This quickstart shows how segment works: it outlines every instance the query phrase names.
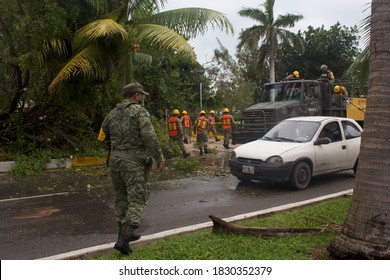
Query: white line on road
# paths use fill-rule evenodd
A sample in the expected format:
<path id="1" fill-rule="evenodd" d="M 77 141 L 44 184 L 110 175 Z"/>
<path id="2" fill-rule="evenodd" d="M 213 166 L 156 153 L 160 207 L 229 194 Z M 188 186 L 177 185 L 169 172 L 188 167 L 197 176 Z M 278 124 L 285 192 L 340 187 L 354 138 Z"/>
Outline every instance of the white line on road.
<path id="1" fill-rule="evenodd" d="M 56 193 L 41 195 L 31 196 L 15 198 L 5 199 L 0 200 L 0 203 L 5 202 L 14 201 L 23 200 L 39 198 L 49 197 L 56 196 L 68 195 L 71 193 L 67 192 L 62 192 L 60 193 Z"/>

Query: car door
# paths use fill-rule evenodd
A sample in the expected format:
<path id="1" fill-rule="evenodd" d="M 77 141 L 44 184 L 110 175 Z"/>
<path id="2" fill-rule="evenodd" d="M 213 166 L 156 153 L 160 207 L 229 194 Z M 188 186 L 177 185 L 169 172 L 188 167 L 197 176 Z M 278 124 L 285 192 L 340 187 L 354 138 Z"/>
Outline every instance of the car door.
<path id="1" fill-rule="evenodd" d="M 329 144 L 316 145 L 314 146 L 315 154 L 315 169 L 313 175 L 340 170 L 344 168 L 343 167 L 347 158 L 347 149 L 345 141 L 343 139 L 339 122 L 337 121 L 331 121 L 324 125 L 317 136 L 317 139 L 323 137 L 329 138 L 330 142 Z"/>
<path id="2" fill-rule="evenodd" d="M 344 169 L 354 168 L 353 167 L 359 155 L 361 139 L 361 128 L 352 122 L 348 120 L 344 120 L 346 121 L 342 121 L 342 125 L 347 149 L 347 157 L 345 162 Z"/>

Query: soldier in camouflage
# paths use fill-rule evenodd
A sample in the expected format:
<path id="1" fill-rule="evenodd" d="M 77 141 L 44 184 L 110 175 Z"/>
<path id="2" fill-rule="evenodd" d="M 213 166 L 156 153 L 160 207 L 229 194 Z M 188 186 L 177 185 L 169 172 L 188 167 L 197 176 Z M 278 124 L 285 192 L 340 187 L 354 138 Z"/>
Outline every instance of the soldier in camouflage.
<path id="1" fill-rule="evenodd" d="M 146 156 L 149 154 L 154 158 L 157 163 L 159 170 L 163 171 L 165 167 L 161 147 L 150 119 L 148 111 L 141 105 L 146 94 L 141 84 L 135 83 L 126 85 L 123 89 L 124 101 L 111 111 L 103 121 L 98 138 L 101 141 L 107 141 L 110 147 L 109 166 L 110 174 L 114 188 L 115 202 L 115 213 L 119 229 L 118 239 L 115 244 L 114 248 L 124 254 L 128 254 L 132 252 L 128 242 L 139 239 L 140 235 L 135 234 L 134 230 L 138 228 L 140 224 L 140 220 L 149 197 L 150 189 L 148 182 L 148 175 L 153 162 L 152 158 Z"/>

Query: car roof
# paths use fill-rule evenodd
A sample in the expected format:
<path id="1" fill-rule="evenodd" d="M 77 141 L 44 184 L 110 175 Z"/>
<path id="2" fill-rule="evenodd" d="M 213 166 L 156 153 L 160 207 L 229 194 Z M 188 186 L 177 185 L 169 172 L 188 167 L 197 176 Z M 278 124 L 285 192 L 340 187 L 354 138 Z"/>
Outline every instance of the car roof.
<path id="1" fill-rule="evenodd" d="M 295 117 L 287 119 L 285 120 L 290 120 L 305 121 L 322 122 L 326 120 L 348 120 L 353 121 L 353 119 L 343 117 L 327 116 L 302 116 L 300 117 Z"/>

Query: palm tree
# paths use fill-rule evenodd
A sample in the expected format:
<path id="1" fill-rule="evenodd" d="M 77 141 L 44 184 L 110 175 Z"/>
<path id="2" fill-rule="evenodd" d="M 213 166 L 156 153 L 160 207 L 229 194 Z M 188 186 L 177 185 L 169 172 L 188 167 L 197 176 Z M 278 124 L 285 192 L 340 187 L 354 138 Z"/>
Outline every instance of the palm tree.
<path id="1" fill-rule="evenodd" d="M 191 45 L 187 42 L 187 38 L 194 38 L 205 33 L 209 26 L 234 33 L 231 22 L 221 13 L 213 10 L 198 8 L 188 8 L 159 12 L 167 0 L 128 0 L 105 16 L 86 25 L 77 31 L 74 42 L 74 54 L 64 65 L 53 79 L 49 87 L 49 92 L 54 92 L 62 82 L 67 80 L 76 74 L 82 74 L 88 77 L 98 79 L 106 77 L 114 71 L 124 84 L 134 80 L 133 73 L 133 62 L 150 62 L 151 57 L 140 52 L 141 49 L 147 51 L 150 47 L 182 53 L 192 57 L 195 61 L 195 54 Z"/>
<path id="2" fill-rule="evenodd" d="M 371 31 L 369 77 L 369 89 L 364 128 L 362 139 L 358 170 L 351 205 L 341 231 L 332 241 L 328 249 L 335 257 L 353 259 L 390 259 L 390 198 L 389 171 L 390 167 L 389 130 L 388 125 L 390 121 L 390 64 L 390 44 L 390 5 L 389 1 L 373 0 L 371 6 Z"/>
<path id="3" fill-rule="evenodd" d="M 277 50 L 279 43 L 285 42 L 296 47 L 301 51 L 303 48 L 303 44 L 300 37 L 284 28 L 289 27 L 294 27 L 295 23 L 304 17 L 301 15 L 297 15 L 287 14 L 278 16 L 275 20 L 273 11 L 275 0 L 266 0 L 262 6 L 264 7 L 265 11 L 259 9 L 249 8 L 245 8 L 239 11 L 239 15 L 241 16 L 250 18 L 260 23 L 259 25 L 255 25 L 245 30 L 240 33 L 238 49 L 245 47 L 254 50 L 259 48 L 257 60 L 257 70 L 260 77 L 267 57 L 270 69 L 269 78 L 269 82 L 275 82 L 275 63 Z M 261 39 L 262 41 L 260 47 L 258 46 Z"/>

